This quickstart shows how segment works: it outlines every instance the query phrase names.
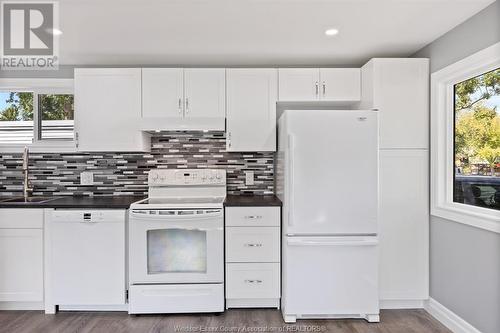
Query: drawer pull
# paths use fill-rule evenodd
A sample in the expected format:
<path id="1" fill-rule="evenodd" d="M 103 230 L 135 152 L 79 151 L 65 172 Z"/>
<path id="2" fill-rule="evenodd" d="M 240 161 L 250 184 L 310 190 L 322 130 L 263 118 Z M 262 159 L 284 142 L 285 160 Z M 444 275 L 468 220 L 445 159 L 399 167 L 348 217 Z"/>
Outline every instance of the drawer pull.
<path id="1" fill-rule="evenodd" d="M 248 243 L 244 245 L 247 247 L 261 247 L 264 245 L 261 243 Z"/>
<path id="2" fill-rule="evenodd" d="M 247 279 L 246 278 L 245 283 L 254 284 L 259 284 L 263 282 L 264 281 L 256 279 L 254 280 Z"/>
<path id="3" fill-rule="evenodd" d="M 262 219 L 262 216 L 260 215 L 249 215 L 245 216 L 245 219 Z"/>

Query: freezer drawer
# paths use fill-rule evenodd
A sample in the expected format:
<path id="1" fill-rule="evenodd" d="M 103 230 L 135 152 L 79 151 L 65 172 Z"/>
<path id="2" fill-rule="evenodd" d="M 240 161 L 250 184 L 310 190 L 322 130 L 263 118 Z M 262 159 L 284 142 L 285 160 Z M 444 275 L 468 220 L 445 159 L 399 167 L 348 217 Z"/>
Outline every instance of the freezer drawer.
<path id="1" fill-rule="evenodd" d="M 280 227 L 226 227 L 226 262 L 280 262 Z"/>
<path id="2" fill-rule="evenodd" d="M 349 237 L 286 237 L 284 246 L 283 291 L 283 313 L 285 317 L 307 318 L 312 317 L 359 317 L 376 316 L 379 312 L 378 300 L 377 237 L 363 237 L 351 236 Z"/>
<path id="3" fill-rule="evenodd" d="M 129 290 L 130 296 L 129 309 L 129 313 L 133 314 L 148 313 L 182 313 L 205 312 L 220 312 L 224 311 L 224 289 L 223 284 L 173 284 L 169 285 L 132 285 Z"/>
<path id="4" fill-rule="evenodd" d="M 231 299 L 252 299 L 256 298 L 267 299 L 280 297 L 280 263 L 247 263 L 243 264 L 235 263 L 228 263 L 226 266 L 226 298 Z"/>

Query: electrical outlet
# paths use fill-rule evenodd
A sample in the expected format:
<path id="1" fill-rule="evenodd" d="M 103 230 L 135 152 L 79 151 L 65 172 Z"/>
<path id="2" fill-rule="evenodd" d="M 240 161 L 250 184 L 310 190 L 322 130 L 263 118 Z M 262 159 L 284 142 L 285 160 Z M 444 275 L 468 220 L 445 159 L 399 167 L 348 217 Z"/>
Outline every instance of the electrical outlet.
<path id="1" fill-rule="evenodd" d="M 80 184 L 83 185 L 93 185 L 94 183 L 94 176 L 93 172 L 86 171 L 80 173 Z"/>
<path id="2" fill-rule="evenodd" d="M 245 184 L 248 186 L 254 185 L 254 171 L 245 171 Z"/>

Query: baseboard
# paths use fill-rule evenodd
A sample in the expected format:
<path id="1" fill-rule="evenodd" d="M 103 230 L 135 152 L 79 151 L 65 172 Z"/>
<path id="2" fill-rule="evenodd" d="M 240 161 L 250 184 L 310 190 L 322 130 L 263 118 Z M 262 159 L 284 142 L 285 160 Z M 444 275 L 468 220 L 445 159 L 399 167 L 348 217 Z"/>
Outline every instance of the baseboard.
<path id="1" fill-rule="evenodd" d="M 104 311 L 108 312 L 115 311 L 127 312 L 128 310 L 128 304 L 124 304 L 120 305 L 60 305 L 59 307 L 59 311 Z"/>
<path id="2" fill-rule="evenodd" d="M 44 303 L 42 302 L 15 302 L 5 301 L 7 302 L 2 301 L 1 303 L 0 301 L 0 310 L 43 310 L 44 308 Z"/>
<path id="3" fill-rule="evenodd" d="M 481 333 L 481 332 L 463 319 L 440 303 L 435 300 L 431 298 L 425 303 L 425 310 L 450 330 L 455 333 Z"/>
<path id="4" fill-rule="evenodd" d="M 410 300 L 401 300 L 397 299 L 393 300 L 385 299 L 381 299 L 379 302 L 380 309 L 423 309 L 425 305 L 425 300 L 420 299 Z"/>

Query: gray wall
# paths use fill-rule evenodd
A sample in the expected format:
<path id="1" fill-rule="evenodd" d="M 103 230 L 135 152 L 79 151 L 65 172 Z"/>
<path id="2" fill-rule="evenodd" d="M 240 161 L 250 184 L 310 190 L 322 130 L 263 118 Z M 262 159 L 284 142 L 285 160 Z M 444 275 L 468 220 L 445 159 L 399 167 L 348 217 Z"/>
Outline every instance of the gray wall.
<path id="1" fill-rule="evenodd" d="M 445 34 L 415 53 L 412 57 L 417 57 L 430 58 L 430 68 L 432 73 L 465 57 L 494 44 L 500 41 L 500 2 L 498 0 L 475 15 Z"/>
<path id="2" fill-rule="evenodd" d="M 431 216 L 430 239 L 430 293 L 432 297 L 484 333 L 500 333 L 500 234 L 487 231 L 450 221 L 437 217 Z M 488 7 L 414 54 L 414 57 L 430 57 L 431 71 L 434 72 L 446 66 L 500 41 L 500 1 L 496 1 Z"/>

